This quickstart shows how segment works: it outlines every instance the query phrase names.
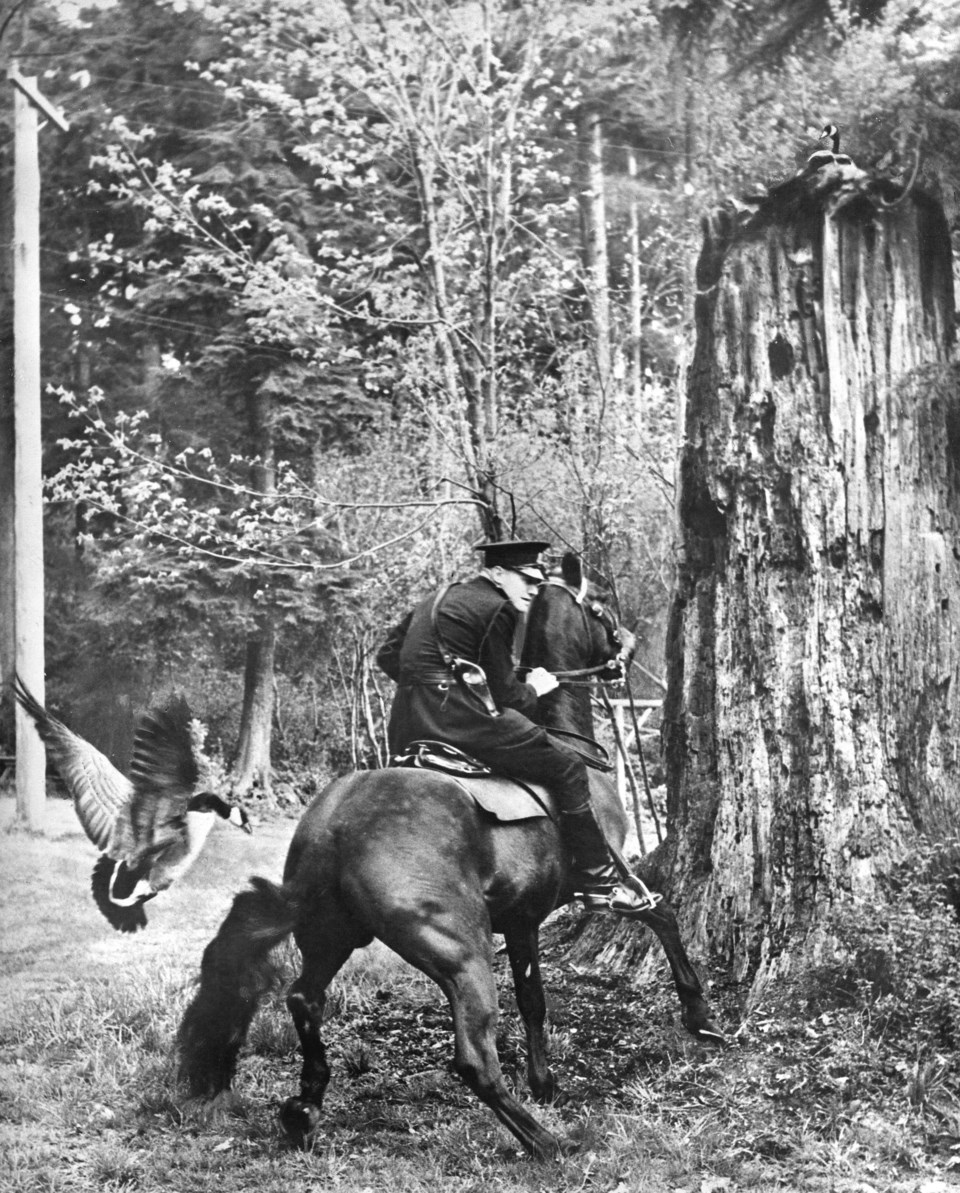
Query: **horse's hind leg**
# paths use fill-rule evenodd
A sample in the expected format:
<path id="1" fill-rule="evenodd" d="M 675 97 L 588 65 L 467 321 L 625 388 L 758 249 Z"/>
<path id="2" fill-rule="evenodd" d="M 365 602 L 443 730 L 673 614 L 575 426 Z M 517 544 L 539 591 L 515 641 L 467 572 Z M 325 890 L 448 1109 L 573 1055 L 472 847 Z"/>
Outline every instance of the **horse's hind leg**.
<path id="1" fill-rule="evenodd" d="M 280 1119 L 285 1132 L 300 1146 L 304 1146 L 318 1125 L 325 1091 L 331 1075 L 321 1031 L 327 986 L 356 947 L 369 943 L 369 939 L 348 939 L 339 934 L 329 933 L 310 940 L 299 942 L 304 958 L 303 971 L 290 988 L 286 1002 L 299 1038 L 303 1059 L 299 1096 L 289 1098 L 281 1108 Z"/>
<path id="2" fill-rule="evenodd" d="M 726 1044 L 725 1038 L 710 1018 L 710 1009 L 703 993 L 702 985 L 683 944 L 673 908 L 663 899 L 653 908 L 639 913 L 635 918 L 648 925 L 657 935 L 669 963 L 678 995 L 683 1005 L 682 1020 L 687 1030 L 697 1038 L 719 1044 Z"/>
<path id="3" fill-rule="evenodd" d="M 511 1095 L 504 1081 L 496 1048 L 496 1028 L 498 1017 L 497 993 L 492 966 L 492 945 L 485 907 L 481 905 L 474 916 L 437 918 L 432 925 L 419 927 L 415 934 L 404 934 L 404 938 L 386 941 L 402 956 L 436 981 L 446 993 L 452 1011 L 455 1040 L 455 1069 L 462 1080 L 495 1114 L 532 1154 L 540 1158 L 555 1157 L 561 1149 L 560 1141 L 548 1131 Z"/>
<path id="4" fill-rule="evenodd" d="M 526 1035 L 528 1082 L 535 1098 L 542 1103 L 558 1101 L 558 1091 L 554 1077 L 549 1067 L 544 1029 L 546 1014 L 546 1004 L 539 965 L 538 944 L 538 926 L 525 923 L 505 930 L 504 935 L 513 977 L 518 1007 L 524 1022 Z"/>

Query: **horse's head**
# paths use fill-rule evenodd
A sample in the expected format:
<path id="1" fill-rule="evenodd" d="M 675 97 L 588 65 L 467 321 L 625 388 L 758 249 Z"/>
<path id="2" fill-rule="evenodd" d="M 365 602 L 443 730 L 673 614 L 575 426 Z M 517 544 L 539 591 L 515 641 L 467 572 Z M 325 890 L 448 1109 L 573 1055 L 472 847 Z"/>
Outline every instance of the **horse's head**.
<path id="1" fill-rule="evenodd" d="M 554 673 L 596 671 L 602 678 L 618 678 L 635 648 L 634 635 L 619 626 L 606 593 L 586 577 L 579 557 L 570 552 L 564 555 L 559 573 L 552 573 L 539 591 L 528 614 L 522 661 L 526 667 L 541 666 Z"/>

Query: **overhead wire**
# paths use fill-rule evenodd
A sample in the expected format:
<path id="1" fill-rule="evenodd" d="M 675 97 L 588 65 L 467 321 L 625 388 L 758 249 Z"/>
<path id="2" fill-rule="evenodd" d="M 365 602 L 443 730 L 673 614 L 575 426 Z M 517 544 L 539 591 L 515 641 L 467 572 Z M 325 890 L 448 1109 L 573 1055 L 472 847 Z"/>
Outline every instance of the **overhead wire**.
<path id="1" fill-rule="evenodd" d="M 193 88 L 180 84 L 156 83 L 146 80 L 128 79 L 86 72 L 91 79 L 110 84 L 119 88 L 136 89 L 140 88 L 166 91 L 172 94 L 194 95 L 212 99 L 218 97 L 236 103 L 252 103 L 232 90 L 228 96 L 225 89 L 213 88 Z M 686 152 L 682 149 L 644 147 L 633 142 L 604 140 L 605 147 L 613 149 L 628 149 L 655 157 L 672 158 L 684 158 Z M 559 146 L 588 146 L 592 144 L 591 140 L 576 135 L 564 136 L 558 134 L 530 133 L 527 138 L 545 144 L 553 144 Z M 152 120 L 143 120 L 142 126 L 186 133 L 201 134 L 204 130 L 193 126 L 164 123 Z M 73 58 L 74 54 L 63 52 L 62 58 Z M 21 57 L 41 56 L 24 53 Z M 61 96 L 60 103 L 66 102 Z"/>

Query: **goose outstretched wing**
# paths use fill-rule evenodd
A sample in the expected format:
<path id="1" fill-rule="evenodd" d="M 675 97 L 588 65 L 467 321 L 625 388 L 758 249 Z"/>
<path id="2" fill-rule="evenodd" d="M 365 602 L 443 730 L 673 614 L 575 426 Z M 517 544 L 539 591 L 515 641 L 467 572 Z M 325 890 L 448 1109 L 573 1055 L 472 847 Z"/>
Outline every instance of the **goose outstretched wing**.
<path id="1" fill-rule="evenodd" d="M 98 750 L 46 711 L 17 676 L 15 680 L 15 694 L 18 701 L 33 721 L 57 772 L 72 796 L 79 820 L 91 841 L 103 852 L 110 852 L 117 823 L 123 820 L 134 791 L 132 783 Z"/>
<path id="2" fill-rule="evenodd" d="M 191 728 L 192 715 L 184 697 L 176 697 L 162 708 L 144 714 L 136 733 L 130 770 L 130 781 L 133 791 L 124 827 L 118 824 L 115 856 L 125 858 L 131 865 L 172 848 L 186 847 L 187 807 L 199 779 L 199 770 L 194 752 Z"/>

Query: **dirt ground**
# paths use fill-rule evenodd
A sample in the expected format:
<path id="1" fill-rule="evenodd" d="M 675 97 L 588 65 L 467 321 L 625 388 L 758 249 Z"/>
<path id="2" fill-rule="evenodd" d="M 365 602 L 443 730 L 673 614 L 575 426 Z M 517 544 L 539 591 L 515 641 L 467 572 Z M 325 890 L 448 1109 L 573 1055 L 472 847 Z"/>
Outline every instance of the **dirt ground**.
<path id="1" fill-rule="evenodd" d="M 834 1041 L 848 1045 L 838 1013 L 809 1022 L 784 1022 L 761 1016 L 738 1028 L 737 1007 L 715 990 L 717 1019 L 731 1036 L 731 1048 L 722 1051 L 693 1041 L 684 1031 L 667 970 L 639 989 L 569 959 L 565 943 L 569 928 L 561 912 L 544 933 L 543 969 L 550 1011 L 552 1066 L 569 1103 L 555 1114 L 554 1129 L 601 1130 L 582 1163 L 616 1166 L 618 1130 L 644 1143 L 644 1164 L 671 1176 L 664 1188 L 698 1189 L 773 1188 L 862 1193 L 945 1193 L 960 1180 L 952 1170 L 960 1139 L 934 1112 L 911 1101 L 897 1073 L 880 1089 L 871 1088 L 881 1070 L 849 1052 L 833 1056 Z M 0 797 L 0 1031 L 13 1029 L 42 1002 L 54 1008 L 81 989 L 117 983 L 126 990 L 143 975 L 159 990 L 158 974 L 181 986 L 199 972 L 201 955 L 237 893 L 254 873 L 279 880 L 294 820 L 255 823 L 252 837 L 217 823 L 198 862 L 179 884 L 147 905 L 148 929 L 131 937 L 111 930 L 91 899 L 89 883 L 97 851 L 84 835 L 70 801 L 49 798 L 44 832 L 32 834 L 14 826 L 14 800 Z M 517 1148 L 450 1072 L 451 1013 L 439 992 L 377 943 L 365 952 L 364 982 L 345 986 L 323 1031 L 336 1073 L 325 1110 L 324 1140 L 348 1168 L 366 1155 L 389 1167 L 408 1162 L 419 1175 L 425 1154 L 457 1159 L 461 1131 L 480 1133 L 500 1169 Z M 133 1134 L 119 1132 L 123 1156 L 140 1148 L 165 1157 L 168 1137 L 183 1149 L 235 1147 L 238 1156 L 262 1152 L 268 1167 L 285 1154 L 276 1137 L 275 1108 L 292 1090 L 296 1080 L 295 1041 L 287 1015 L 272 1023 L 266 1015 L 239 1068 L 249 1116 L 235 1123 L 229 1139 L 168 1130 L 151 1110 Z M 526 1051 L 505 957 L 498 953 L 496 965 L 502 1012 L 497 1042 L 508 1083 L 525 1088 Z M 612 1180 L 595 1187 L 627 1190 L 635 1186 Z M 99 1135 L 81 1135 L 93 1157 Z M 46 1163 L 42 1156 L 23 1163 L 30 1172 Z"/>
<path id="2" fill-rule="evenodd" d="M 48 798 L 43 833 L 28 833 L 15 826 L 15 800 L 0 799 L 0 1003 L 4 1015 L 15 1012 L 18 1001 L 85 981 L 108 981 L 111 976 L 143 964 L 193 955 L 198 967 L 203 948 L 225 915 L 233 896 L 253 873 L 279 880 L 295 820 L 281 820 L 255 825 L 253 836 L 242 833 L 227 824 L 216 824 L 201 857 L 180 883 L 147 904 L 148 929 L 131 936 L 112 931 L 96 907 L 90 893 L 91 872 L 99 852 L 85 836 L 70 800 Z"/>

